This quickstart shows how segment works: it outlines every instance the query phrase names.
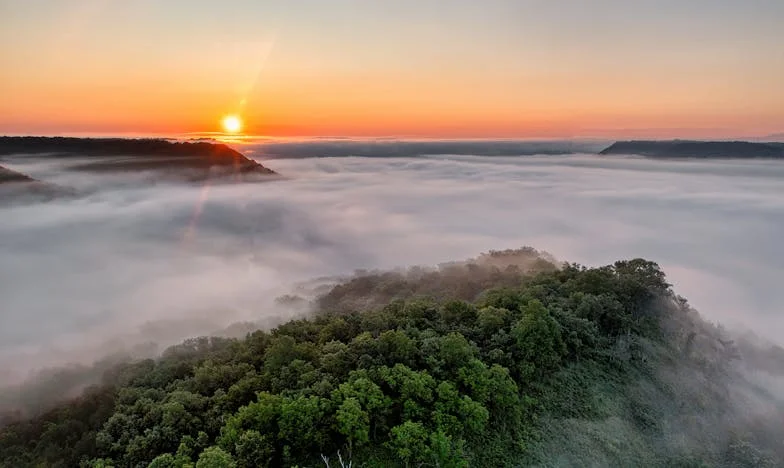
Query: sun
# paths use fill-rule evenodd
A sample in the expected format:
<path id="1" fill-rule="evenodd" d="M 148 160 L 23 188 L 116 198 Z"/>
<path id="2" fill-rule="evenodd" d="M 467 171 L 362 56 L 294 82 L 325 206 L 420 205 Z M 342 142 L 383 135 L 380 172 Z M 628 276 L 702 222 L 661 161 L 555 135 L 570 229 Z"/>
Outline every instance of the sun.
<path id="1" fill-rule="evenodd" d="M 238 133 L 242 128 L 242 121 L 238 116 L 234 115 L 228 115 L 223 118 L 222 123 L 223 128 L 225 132 L 230 133 Z"/>

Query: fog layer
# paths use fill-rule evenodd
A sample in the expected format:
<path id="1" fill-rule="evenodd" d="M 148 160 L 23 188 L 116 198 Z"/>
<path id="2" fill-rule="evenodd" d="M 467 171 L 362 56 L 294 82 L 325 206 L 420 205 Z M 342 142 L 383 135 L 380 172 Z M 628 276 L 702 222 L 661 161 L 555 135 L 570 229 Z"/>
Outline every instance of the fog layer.
<path id="1" fill-rule="evenodd" d="M 506 157 L 462 156 L 277 159 L 263 163 L 289 179 L 261 184 L 217 185 L 143 185 L 118 176 L 92 176 L 63 172 L 47 161 L 15 160 L 3 165 L 45 181 L 88 190 L 92 194 L 78 199 L 0 208 L 0 380 L 13 381 L 40 367 L 96 358 L 103 354 L 147 342 L 166 344 L 242 321 L 276 322 L 292 312 L 275 307 L 274 298 L 291 290 L 295 283 L 324 275 L 349 273 L 355 269 L 430 264 L 475 256 L 478 252 L 529 245 L 550 252 L 559 259 L 592 265 L 641 256 L 660 263 L 678 292 L 706 317 L 731 326 L 743 325 L 778 343 L 784 331 L 784 289 L 779 286 L 784 275 L 784 187 L 784 163 L 772 161 L 679 162 L 580 155 Z"/>

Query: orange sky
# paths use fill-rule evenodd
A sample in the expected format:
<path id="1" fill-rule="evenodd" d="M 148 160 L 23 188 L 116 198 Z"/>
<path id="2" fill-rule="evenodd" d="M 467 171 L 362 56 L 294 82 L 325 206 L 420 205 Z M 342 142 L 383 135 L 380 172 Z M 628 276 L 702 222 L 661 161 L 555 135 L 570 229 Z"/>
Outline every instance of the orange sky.
<path id="1" fill-rule="evenodd" d="M 90 0 L 28 1 L 0 0 L 0 58 L 5 65 L 0 81 L 0 134 L 114 133 L 175 134 L 220 130 L 220 118 L 229 113 L 242 115 L 248 134 L 286 136 L 543 137 L 598 136 L 711 137 L 764 135 L 784 131 L 784 29 L 784 2 L 754 1 L 748 3 L 695 1 L 686 8 L 673 1 L 645 2 L 596 1 L 589 10 L 575 5 L 569 9 L 531 0 L 452 3 L 401 1 L 393 4 L 339 0 L 328 5 L 314 0 L 255 2 L 239 0 L 208 6 L 186 2 Z"/>

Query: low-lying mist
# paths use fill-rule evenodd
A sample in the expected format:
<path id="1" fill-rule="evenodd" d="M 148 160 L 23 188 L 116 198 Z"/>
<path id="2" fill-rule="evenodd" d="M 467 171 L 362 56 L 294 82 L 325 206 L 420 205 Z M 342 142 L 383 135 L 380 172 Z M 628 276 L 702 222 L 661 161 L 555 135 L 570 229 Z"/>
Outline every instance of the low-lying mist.
<path id="1" fill-rule="evenodd" d="M 264 164 L 288 178 L 268 183 L 187 185 L 143 182 L 143 176 L 91 175 L 61 170 L 56 164 L 42 159 L 5 161 L 3 165 L 45 181 L 85 190 L 86 196 L 53 202 L 10 206 L 0 211 L 0 382 L 15 383 L 44 367 L 91 361 L 119 351 L 150 353 L 189 336 L 217 332 L 237 322 L 257 322 L 267 327 L 302 312 L 281 306 L 274 298 L 293 291 L 298 282 L 360 269 L 432 264 L 471 257 L 482 251 L 530 245 L 553 254 L 559 260 L 595 265 L 640 256 L 660 263 L 676 290 L 707 318 L 734 327 L 750 328 L 762 337 L 781 343 L 784 265 L 780 241 L 784 236 L 784 164 L 769 161 L 667 162 L 582 155 L 503 157 L 452 156 L 365 158 L 355 157 L 264 160 Z"/>
<path id="2" fill-rule="evenodd" d="M 297 158 L 358 156 L 378 158 L 449 154 L 454 155 L 481 156 L 559 155 L 581 153 L 595 153 L 608 146 L 612 142 L 605 140 L 588 139 L 584 140 L 400 140 L 392 138 L 343 139 L 327 138 L 318 138 L 303 140 L 260 140 L 256 139 L 246 140 L 253 154 L 266 158 Z"/>

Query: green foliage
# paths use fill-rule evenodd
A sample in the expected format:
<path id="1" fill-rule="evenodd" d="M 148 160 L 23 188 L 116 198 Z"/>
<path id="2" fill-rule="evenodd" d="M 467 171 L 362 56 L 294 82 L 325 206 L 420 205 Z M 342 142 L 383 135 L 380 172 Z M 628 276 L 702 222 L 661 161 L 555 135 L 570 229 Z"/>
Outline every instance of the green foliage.
<path id="1" fill-rule="evenodd" d="M 327 429 L 329 425 L 328 415 L 333 413 L 329 400 L 316 396 L 299 396 L 293 399 L 286 399 L 282 405 L 279 421 L 279 437 L 285 444 L 298 453 L 312 453 L 322 451 L 329 440 Z"/>
<path id="2" fill-rule="evenodd" d="M 392 428 L 390 432 L 390 438 L 387 444 L 397 456 L 407 466 L 414 464 L 421 464 L 430 460 L 431 456 L 431 451 L 429 445 L 429 432 L 422 423 L 409 421 L 405 422 Z"/>
<path id="3" fill-rule="evenodd" d="M 178 467 L 178 465 L 174 455 L 167 453 L 158 456 L 152 460 L 148 466 L 148 468 L 174 468 Z"/>
<path id="4" fill-rule="evenodd" d="M 240 468 L 248 468 L 269 466 L 270 461 L 273 457 L 275 448 L 272 442 L 258 431 L 254 430 L 249 430 L 242 433 L 235 445 L 235 450 L 237 463 Z"/>
<path id="5" fill-rule="evenodd" d="M 516 322 L 512 328 L 511 335 L 514 340 L 513 352 L 519 364 L 517 368 L 520 376 L 525 380 L 534 379 L 541 379 L 548 373 L 553 371 L 557 368 L 566 352 L 566 346 L 562 339 L 559 325 L 539 300 L 531 300 L 522 310 L 523 314 L 522 318 Z"/>
<path id="6" fill-rule="evenodd" d="M 205 449 L 199 456 L 199 458 L 194 468 L 235 468 L 236 464 L 231 455 L 222 450 L 220 447 L 213 446 Z"/>
<path id="7" fill-rule="evenodd" d="M 366 466 L 517 466 L 528 463 L 550 464 L 545 455 L 558 451 L 548 442 L 591 452 L 598 465 L 629 462 L 623 451 L 648 446 L 636 439 L 623 446 L 618 441 L 633 427 L 635 437 L 660 437 L 665 428 L 663 409 L 649 402 L 654 391 L 674 393 L 652 376 L 645 358 L 665 364 L 681 345 L 661 341 L 661 309 L 654 304 L 672 298 L 659 266 L 639 258 L 596 269 L 567 264 L 558 269 L 531 249 L 487 254 L 469 264 L 448 264 L 438 269 L 362 276 L 335 287 L 319 301 L 321 309 L 312 318 L 288 322 L 269 332 L 257 331 L 242 339 L 196 338 L 166 350 L 159 359 L 120 365 L 107 372 L 103 384 L 46 414 L 0 427 L 0 466 L 81 466 L 85 467 L 148 466 L 156 468 L 302 466 L 321 465 L 320 454 L 341 453 Z M 714 465 L 751 466 L 775 459 L 756 449 L 755 440 L 737 442 L 711 454 Z M 647 459 L 655 466 L 699 466 L 703 456 L 665 452 Z M 649 387 L 632 386 L 643 377 Z"/>
<path id="8" fill-rule="evenodd" d="M 260 392 L 257 401 L 240 408 L 238 412 L 228 418 L 220 431 L 218 442 L 221 447 L 232 452 L 245 430 L 255 430 L 263 434 L 275 434 L 279 432 L 278 425 L 284 400 L 282 397 L 265 392 Z"/>
<path id="9" fill-rule="evenodd" d="M 511 316 L 511 312 L 507 309 L 489 306 L 483 308 L 478 311 L 478 324 L 484 336 L 488 338 L 506 326 Z"/>
<path id="10" fill-rule="evenodd" d="M 369 441 L 369 416 L 367 412 L 363 410 L 357 399 L 351 397 L 345 399 L 336 412 L 335 417 L 338 432 L 345 437 L 348 441 L 350 453 L 355 446 L 365 443 Z"/>
<path id="11" fill-rule="evenodd" d="M 469 466 L 468 460 L 464 456 L 464 443 L 461 439 L 456 442 L 442 431 L 432 432 L 430 439 L 430 448 L 434 465 L 439 467 L 448 468 L 465 468 Z"/>

